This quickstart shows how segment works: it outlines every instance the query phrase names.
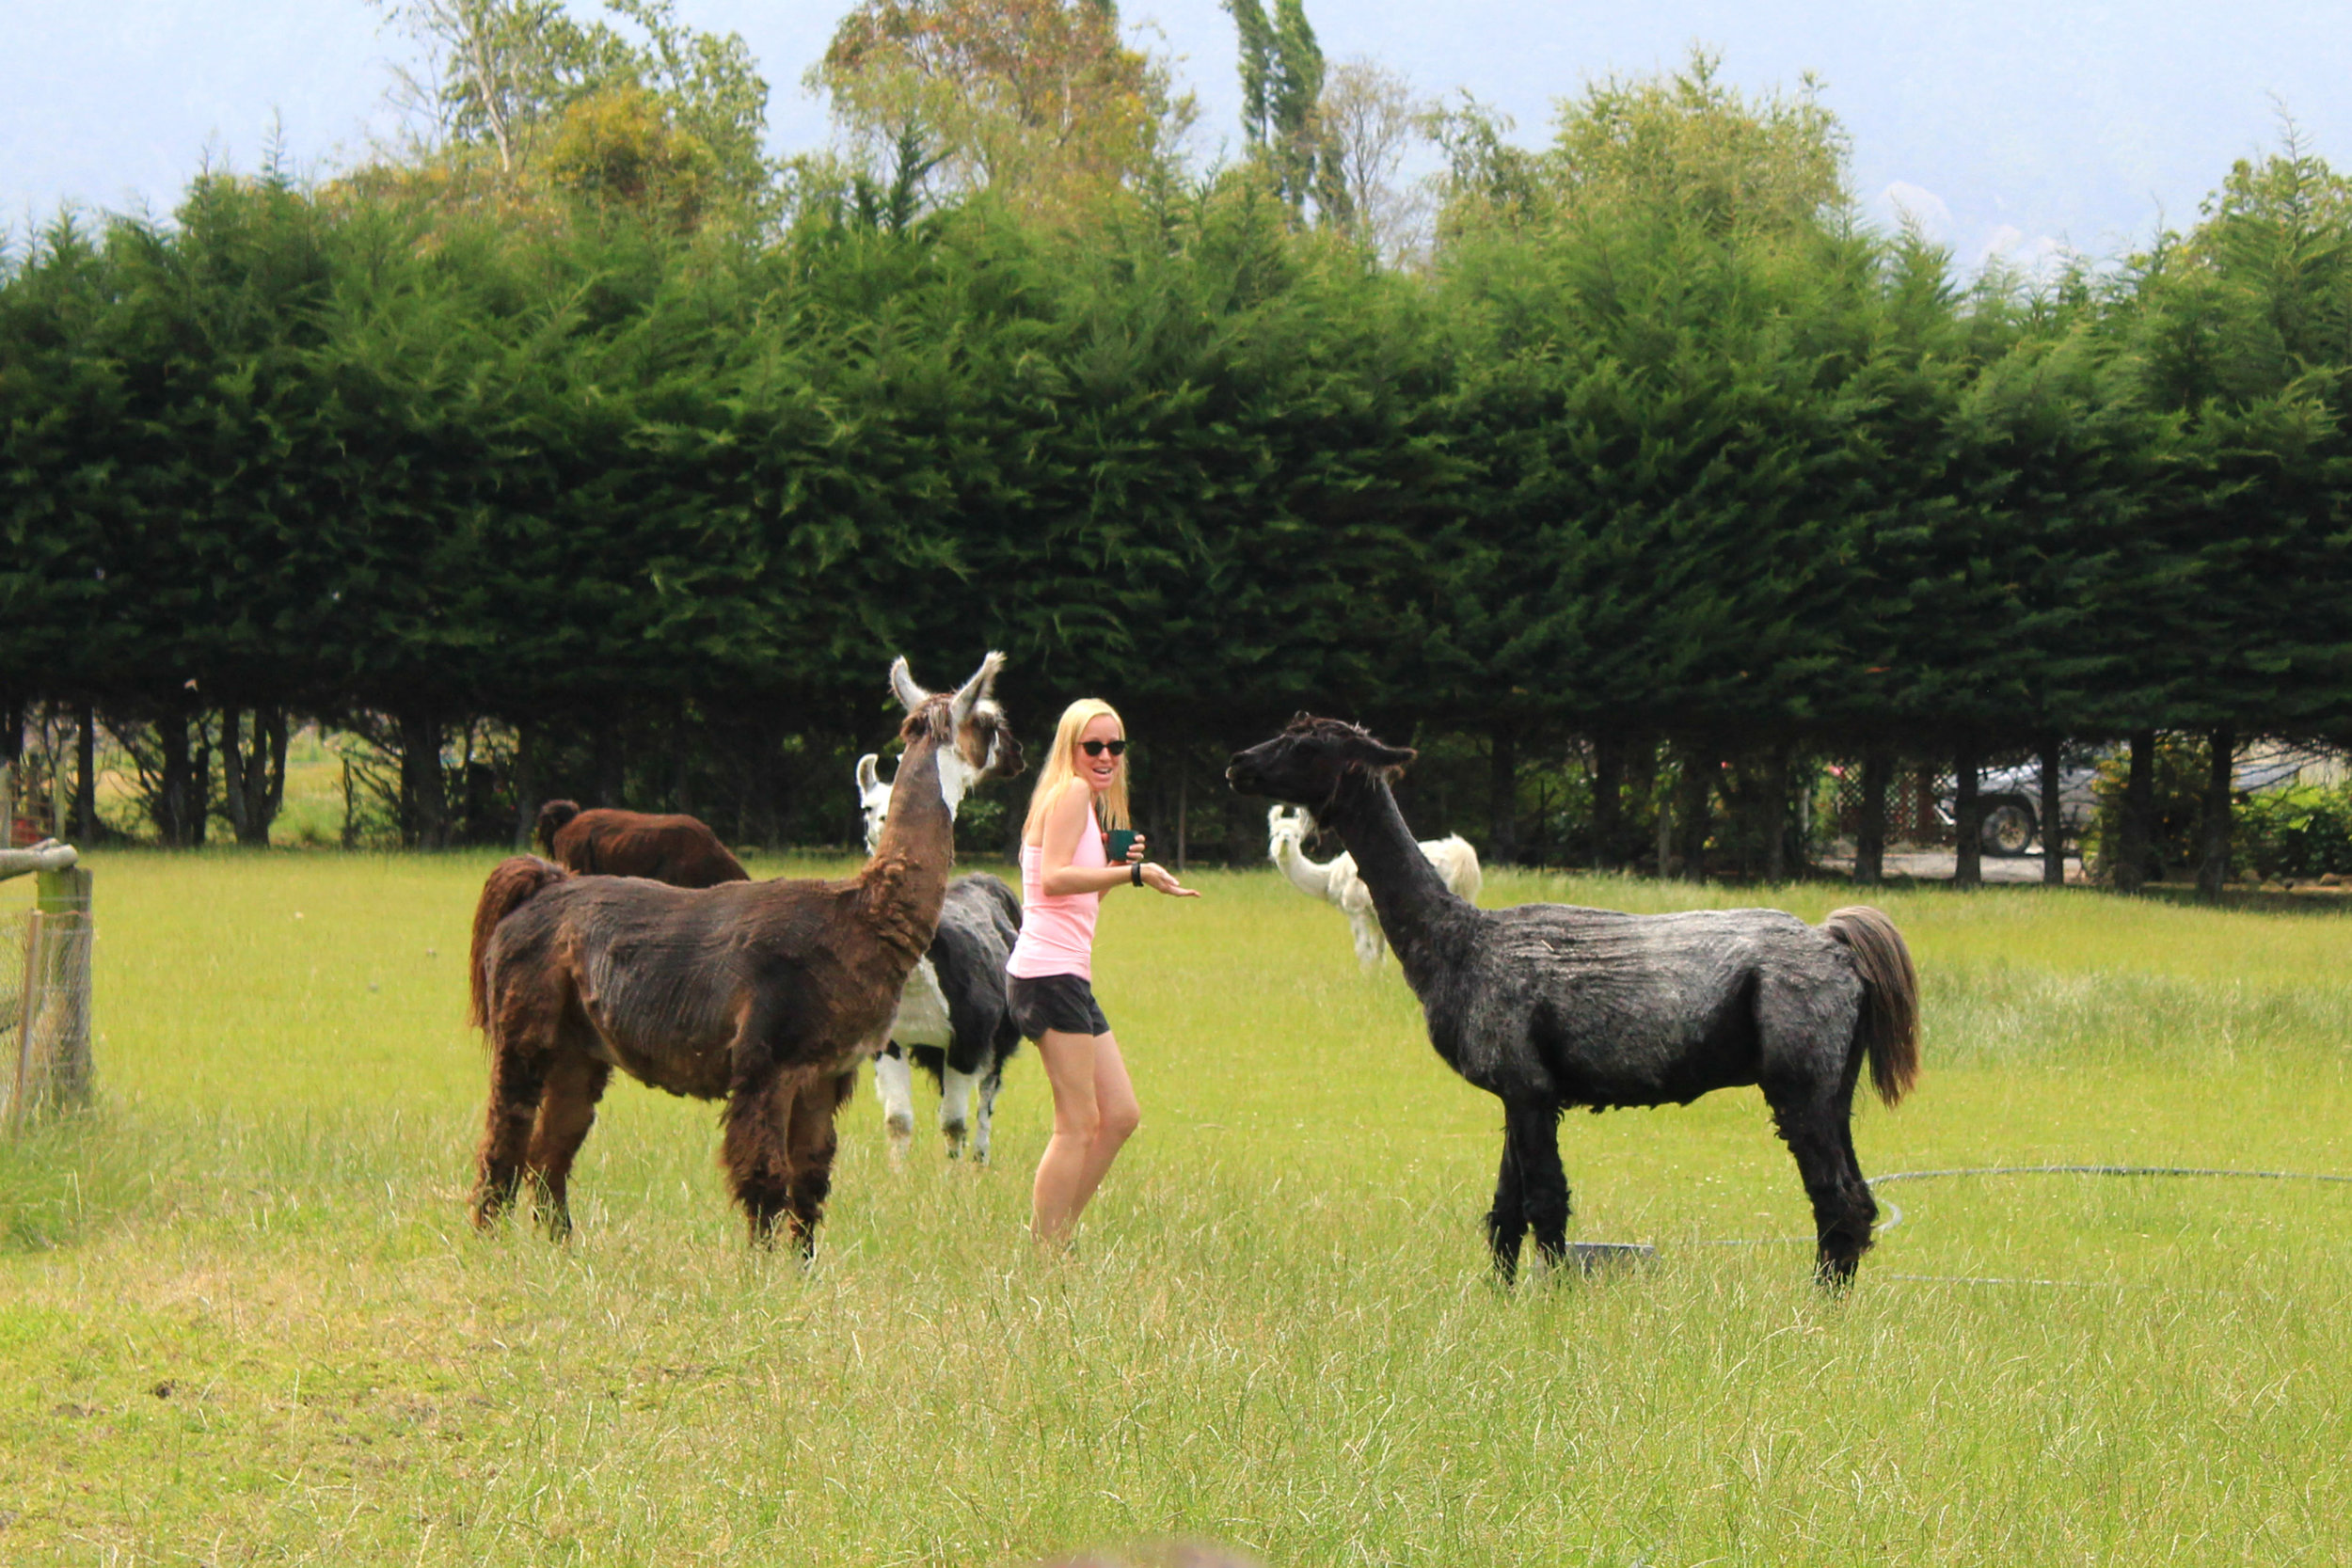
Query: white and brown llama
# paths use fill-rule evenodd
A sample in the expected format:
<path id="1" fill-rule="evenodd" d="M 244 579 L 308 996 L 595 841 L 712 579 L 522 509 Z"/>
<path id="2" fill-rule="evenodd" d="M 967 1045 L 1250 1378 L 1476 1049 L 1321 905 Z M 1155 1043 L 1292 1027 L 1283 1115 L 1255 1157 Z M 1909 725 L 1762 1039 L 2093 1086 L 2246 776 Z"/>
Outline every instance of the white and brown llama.
<path id="1" fill-rule="evenodd" d="M 939 1123 L 949 1159 L 961 1158 L 967 1146 L 976 1164 L 989 1161 L 993 1110 L 1006 1066 L 1023 1038 L 1008 1008 L 1005 966 L 1020 930 L 1022 908 L 1018 895 L 997 877 L 977 873 L 956 879 L 948 885 L 937 934 L 907 982 L 889 1029 L 889 1041 L 875 1061 L 875 1077 L 888 1147 L 894 1161 L 903 1158 L 914 1133 L 913 1070 L 919 1066 L 941 1089 Z M 894 785 L 879 778 L 879 756 L 870 752 L 857 761 L 856 778 L 868 851 L 881 841 L 888 820 Z"/>
<path id="2" fill-rule="evenodd" d="M 1387 944 L 1372 897 L 1358 873 L 1352 855 L 1343 852 L 1329 863 L 1317 863 L 1307 857 L 1303 847 L 1317 826 L 1307 809 L 1278 804 L 1269 811 L 1269 857 L 1294 885 L 1308 895 L 1327 901 L 1348 916 L 1359 964 L 1367 974 L 1378 969 Z M 1484 879 L 1475 847 L 1457 834 L 1439 840 L 1421 842 L 1420 847 L 1454 895 L 1474 903 Z"/>
<path id="3" fill-rule="evenodd" d="M 865 867 L 845 880 L 737 881 L 690 890 L 638 878 L 574 875 L 537 857 L 514 856 L 492 871 L 476 909 L 471 953 L 471 1015 L 491 1049 L 490 1091 L 471 1206 L 476 1225 L 488 1226 L 527 1183 L 555 1234 L 568 1233 L 567 1178 L 613 1068 L 671 1093 L 724 1102 L 722 1161 L 755 1243 L 767 1243 L 783 1225 L 804 1254 L 812 1248 L 831 1182 L 836 1110 L 849 1095 L 857 1065 L 880 1050 L 908 976 L 933 942 L 950 880 L 953 808 L 975 781 L 1019 772 L 1021 752 L 989 691 L 1004 659 L 993 652 L 954 694 L 931 694 L 914 684 L 902 658 L 892 665 L 892 687 L 907 708 L 899 806 Z"/>

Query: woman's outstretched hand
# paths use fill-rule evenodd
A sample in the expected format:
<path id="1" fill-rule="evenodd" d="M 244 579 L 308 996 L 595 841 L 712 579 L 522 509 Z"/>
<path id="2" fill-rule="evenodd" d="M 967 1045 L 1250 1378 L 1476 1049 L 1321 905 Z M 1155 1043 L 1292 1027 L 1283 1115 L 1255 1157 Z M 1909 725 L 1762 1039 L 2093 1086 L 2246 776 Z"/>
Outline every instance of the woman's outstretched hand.
<path id="1" fill-rule="evenodd" d="M 1200 897 L 1200 891 L 1184 887 L 1172 873 L 1155 863 L 1144 863 L 1141 868 L 1142 879 L 1145 884 L 1165 895 L 1181 897 Z"/>

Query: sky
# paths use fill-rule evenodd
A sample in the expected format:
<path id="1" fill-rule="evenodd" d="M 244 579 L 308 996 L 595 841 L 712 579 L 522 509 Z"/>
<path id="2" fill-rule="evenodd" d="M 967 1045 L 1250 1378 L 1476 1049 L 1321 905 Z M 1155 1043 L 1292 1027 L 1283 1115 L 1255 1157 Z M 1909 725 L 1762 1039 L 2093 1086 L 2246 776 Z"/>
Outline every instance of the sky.
<path id="1" fill-rule="evenodd" d="M 2102 258 L 2142 245 L 2160 224 L 2185 228 L 2233 161 L 2278 146 L 2285 111 L 2318 153 L 2352 169 L 2352 7 L 2338 0 L 1307 0 L 1327 59 L 1370 56 L 1433 98 L 1465 89 L 1515 119 L 1519 141 L 1544 140 L 1558 101 L 1597 78 L 1674 69 L 1697 43 L 1720 55 L 1724 77 L 1749 91 L 1793 87 L 1810 71 L 1852 139 L 1854 185 L 1869 216 L 1887 225 L 1907 214 L 1968 273 L 1996 254 L 2026 264 L 2062 247 Z M 167 214 L 190 175 L 208 163 L 252 170 L 275 143 L 296 169 L 322 175 L 358 157 L 400 124 L 385 95 L 392 65 L 413 50 L 366 0 L 0 0 L 0 231 L 17 238 L 64 207 Z M 771 84 L 771 141 L 778 151 L 813 148 L 827 139 L 824 105 L 801 85 L 844 7 L 843 0 L 675 0 L 680 19 L 700 29 L 740 32 Z M 1123 0 L 1121 13 L 1136 40 L 1165 55 L 1201 109 L 1195 151 L 1204 163 L 1239 143 L 1232 25 L 1215 0 Z"/>

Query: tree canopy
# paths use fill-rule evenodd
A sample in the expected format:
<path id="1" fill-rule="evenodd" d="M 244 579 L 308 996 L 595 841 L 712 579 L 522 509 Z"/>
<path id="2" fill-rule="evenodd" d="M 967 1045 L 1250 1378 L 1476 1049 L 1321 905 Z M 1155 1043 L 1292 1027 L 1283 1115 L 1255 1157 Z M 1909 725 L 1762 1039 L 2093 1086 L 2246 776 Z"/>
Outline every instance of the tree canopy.
<path id="1" fill-rule="evenodd" d="M 426 732 L 479 715 L 589 733 L 691 710 L 771 759 L 847 742 L 881 702 L 876 672 L 896 652 L 1015 654 L 1010 691 L 1030 712 L 1081 677 L 1154 732 L 1208 750 L 1309 706 L 1402 727 L 1549 744 L 1570 736 L 1671 739 L 1727 754 L 1788 744 L 1994 747 L 2190 726 L 2352 736 L 2352 205 L 2344 180 L 2301 144 L 2233 168 L 2191 232 L 2035 290 L 1996 277 L 1963 289 L 1933 246 L 1858 224 L 1845 199 L 1844 135 L 1811 96 L 1743 98 L 1699 59 L 1682 73 L 1597 86 L 1565 104 L 1547 147 L 1515 150 L 1497 122 L 1458 105 L 1447 120 L 1449 217 L 1426 269 L 1388 266 L 1344 233 L 1299 225 L 1292 190 L 1261 179 L 1133 179 L 1160 106 L 1148 65 L 1119 44 L 1105 6 L 1048 4 L 1020 59 L 992 55 L 1035 8 L 869 0 L 837 35 L 826 69 L 851 98 L 878 82 L 922 78 L 903 101 L 935 146 L 963 148 L 977 181 L 930 203 L 809 199 L 748 242 L 700 215 L 737 200 L 724 138 L 682 84 L 727 76 L 649 5 L 618 12 L 658 41 L 628 44 L 626 67 L 566 66 L 514 99 L 547 221 L 395 180 L 199 179 L 170 221 L 59 222 L 0 276 L 0 694 L 111 704 L 151 714 L 215 705 L 409 715 Z M 1090 170 L 1085 199 L 1043 199 L 981 122 Z M 451 135 L 486 157 L 496 135 L 460 105 Z M 595 62 L 609 47 L 583 28 L 564 57 Z"/>

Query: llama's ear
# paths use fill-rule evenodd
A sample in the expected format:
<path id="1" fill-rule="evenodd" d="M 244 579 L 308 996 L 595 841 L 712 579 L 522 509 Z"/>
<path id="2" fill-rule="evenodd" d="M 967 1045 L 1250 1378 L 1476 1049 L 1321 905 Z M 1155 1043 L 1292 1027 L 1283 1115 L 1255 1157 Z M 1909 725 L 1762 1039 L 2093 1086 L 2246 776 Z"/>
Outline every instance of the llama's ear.
<path id="1" fill-rule="evenodd" d="M 878 763 L 878 753 L 866 753 L 859 758 L 856 765 L 856 781 L 861 798 L 870 795 L 879 784 Z"/>
<path id="2" fill-rule="evenodd" d="M 993 697 L 993 683 L 1007 661 L 1005 654 L 997 651 L 990 651 L 985 657 L 975 677 L 978 688 L 977 694 L 980 701 L 988 701 Z"/>
<path id="3" fill-rule="evenodd" d="M 993 651 L 987 654 L 976 673 L 956 693 L 950 708 L 952 721 L 959 733 L 967 724 L 976 706 L 988 695 L 989 689 L 1005 661 L 1004 654 Z"/>
<path id="4" fill-rule="evenodd" d="M 1376 744 L 1375 762 L 1392 781 L 1399 776 L 1417 759 L 1418 753 L 1416 749 L 1381 746 Z"/>
<path id="5" fill-rule="evenodd" d="M 907 659 L 900 655 L 894 661 L 890 669 L 890 678 L 893 691 L 910 714 L 918 710 L 930 700 L 930 694 L 913 680 Z"/>

